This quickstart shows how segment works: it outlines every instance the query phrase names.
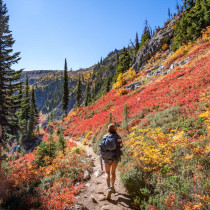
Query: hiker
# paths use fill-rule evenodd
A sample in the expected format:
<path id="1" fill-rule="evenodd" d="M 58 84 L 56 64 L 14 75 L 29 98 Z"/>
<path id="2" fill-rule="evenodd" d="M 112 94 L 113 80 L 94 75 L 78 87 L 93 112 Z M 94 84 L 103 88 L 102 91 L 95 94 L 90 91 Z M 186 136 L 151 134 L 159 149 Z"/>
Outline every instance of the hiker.
<path id="1" fill-rule="evenodd" d="M 114 186 L 115 181 L 116 177 L 116 170 L 118 163 L 121 159 L 121 157 L 122 153 L 120 149 L 123 146 L 121 137 L 117 134 L 116 128 L 114 124 L 110 124 L 108 127 L 108 134 L 105 135 L 102 140 L 100 144 L 99 143 L 100 149 L 100 154 L 101 158 L 103 158 L 105 165 L 106 178 L 107 186 L 107 193 L 106 198 L 109 199 L 111 198 L 111 194 L 114 193 L 116 193 Z M 111 173 L 111 186 L 110 183 L 110 171 Z"/>

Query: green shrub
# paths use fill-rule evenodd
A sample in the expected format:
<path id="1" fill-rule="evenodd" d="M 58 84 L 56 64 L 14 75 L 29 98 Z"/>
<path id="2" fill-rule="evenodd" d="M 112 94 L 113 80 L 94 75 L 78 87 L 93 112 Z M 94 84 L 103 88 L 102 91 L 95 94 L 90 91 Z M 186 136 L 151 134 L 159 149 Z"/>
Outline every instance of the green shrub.
<path id="1" fill-rule="evenodd" d="M 163 111 L 158 112 L 154 114 L 149 114 L 147 117 L 148 120 L 151 126 L 155 128 L 157 127 L 161 127 L 171 122 L 177 121 L 179 118 L 180 112 L 180 108 L 178 107 L 172 107 Z"/>
<path id="2" fill-rule="evenodd" d="M 55 141 L 51 141 L 47 142 L 46 141 L 42 141 L 40 145 L 37 150 L 35 161 L 38 166 L 46 166 L 47 164 L 45 160 L 43 159 L 46 157 L 48 157 L 52 159 L 55 157 L 56 153 L 56 145 Z"/>

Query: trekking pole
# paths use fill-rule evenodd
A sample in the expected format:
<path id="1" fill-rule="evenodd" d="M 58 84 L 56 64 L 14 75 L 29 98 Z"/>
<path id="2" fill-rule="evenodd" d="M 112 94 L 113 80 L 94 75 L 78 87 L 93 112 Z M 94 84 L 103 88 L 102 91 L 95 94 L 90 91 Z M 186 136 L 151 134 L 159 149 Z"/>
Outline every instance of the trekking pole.
<path id="1" fill-rule="evenodd" d="M 100 156 L 101 169 L 103 172 L 103 166 L 102 157 Z"/>

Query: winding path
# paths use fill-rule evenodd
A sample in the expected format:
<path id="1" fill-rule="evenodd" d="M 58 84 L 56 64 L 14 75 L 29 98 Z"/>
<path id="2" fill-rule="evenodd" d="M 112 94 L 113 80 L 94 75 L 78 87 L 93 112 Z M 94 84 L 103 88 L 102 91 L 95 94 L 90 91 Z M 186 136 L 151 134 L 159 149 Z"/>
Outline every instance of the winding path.
<path id="1" fill-rule="evenodd" d="M 83 147 L 86 151 L 90 161 L 91 161 L 94 166 L 93 167 L 93 173 L 91 173 L 91 177 L 85 184 L 85 186 L 81 193 L 77 196 L 78 202 L 79 203 L 83 204 L 88 210 L 124 210 L 133 209 L 131 204 L 131 200 L 129 194 L 127 193 L 125 188 L 121 182 L 119 172 L 117 172 L 116 177 L 116 179 L 115 188 L 118 193 L 112 195 L 110 200 L 106 200 L 104 199 L 106 191 L 106 186 L 105 175 L 104 171 L 101 171 L 101 167 L 100 160 L 97 154 L 95 154 L 91 147 L 87 146 L 85 146 L 79 142 L 75 142 L 77 145 Z M 71 140 L 70 137 L 69 140 Z"/>

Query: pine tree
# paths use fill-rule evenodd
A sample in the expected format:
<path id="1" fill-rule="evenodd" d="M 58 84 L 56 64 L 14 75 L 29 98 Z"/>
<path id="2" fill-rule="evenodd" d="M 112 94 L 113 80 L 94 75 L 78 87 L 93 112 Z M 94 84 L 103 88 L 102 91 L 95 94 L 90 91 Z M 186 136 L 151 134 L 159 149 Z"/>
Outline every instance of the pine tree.
<path id="1" fill-rule="evenodd" d="M 25 88 L 24 95 L 21 106 L 21 127 L 24 129 L 22 130 L 23 138 L 26 134 L 27 136 L 29 126 L 30 110 L 30 98 L 29 94 L 30 88 L 29 86 L 28 75 L 26 77 Z"/>
<path id="2" fill-rule="evenodd" d="M 7 14 L 7 9 L 6 4 L 4 4 L 2 0 L 0 0 L 0 154 L 1 152 L 1 145 L 6 139 L 8 130 L 11 130 L 12 126 L 8 118 L 12 119 L 13 111 L 11 114 L 10 110 L 13 109 L 17 109 L 18 107 L 18 101 L 15 102 L 17 96 L 15 94 L 14 98 L 9 97 L 7 93 L 8 91 L 10 81 L 11 83 L 12 89 L 15 91 L 20 85 L 20 83 L 14 82 L 20 78 L 21 72 L 23 70 L 17 71 L 15 71 L 11 69 L 12 65 L 17 63 L 20 59 L 19 55 L 21 54 L 19 52 L 13 53 L 13 51 L 12 47 L 15 42 L 15 40 L 13 39 L 11 31 L 9 29 L 9 17 Z M 0 164 L 0 168 L 1 170 L 1 166 Z"/>
<path id="3" fill-rule="evenodd" d="M 129 133 L 128 122 L 128 117 L 127 108 L 127 104 L 125 104 L 123 108 L 123 111 L 124 119 L 122 123 L 122 127 L 128 131 Z"/>
<path id="4" fill-rule="evenodd" d="M 117 51 L 116 58 L 116 65 L 120 64 L 119 63 L 119 53 Z"/>
<path id="5" fill-rule="evenodd" d="M 171 12 L 169 7 L 168 9 L 168 15 L 169 21 L 171 18 Z"/>
<path id="6" fill-rule="evenodd" d="M 63 96 L 62 100 L 63 106 L 63 110 L 65 111 L 65 115 L 67 116 L 68 108 L 69 92 L 68 84 L 68 80 L 67 65 L 67 61 L 65 58 L 64 71 L 64 76 L 63 91 Z"/>
<path id="7" fill-rule="evenodd" d="M 151 39 L 151 29 L 149 25 L 147 20 L 145 20 L 145 25 L 144 29 L 141 39 L 140 49 L 141 48 Z"/>
<path id="8" fill-rule="evenodd" d="M 129 69 L 131 61 L 131 58 L 129 53 L 127 49 L 125 48 L 124 47 L 122 55 L 120 56 L 119 65 L 117 67 L 115 75 L 113 79 L 113 82 L 116 82 L 119 74 L 122 73 L 123 73 Z"/>
<path id="9" fill-rule="evenodd" d="M 136 31 L 135 47 L 135 56 L 138 52 L 140 47 L 138 34 Z"/>
<path id="10" fill-rule="evenodd" d="M 65 137 L 64 139 L 63 131 L 61 131 L 58 137 L 58 149 L 61 150 L 62 150 L 63 154 L 65 154 L 66 142 Z"/>
<path id="11" fill-rule="evenodd" d="M 89 81 L 88 81 L 86 89 L 86 93 L 85 102 L 85 106 L 88 106 L 90 104 L 91 100 L 90 87 L 90 85 Z"/>
<path id="12" fill-rule="evenodd" d="M 22 126 L 21 122 L 22 118 L 21 120 L 22 112 L 22 104 L 23 98 L 22 85 L 21 85 L 18 91 L 18 95 L 17 98 L 18 96 L 18 101 L 20 101 L 20 108 L 16 111 L 16 115 L 18 120 L 17 122 L 18 128 L 18 133 L 17 137 L 18 137 L 17 139 L 19 145 L 20 143 L 21 138 L 22 140 L 22 131 L 24 128 L 20 126 Z"/>
<path id="13" fill-rule="evenodd" d="M 34 130 L 38 123 L 38 112 L 35 98 L 34 87 L 32 87 L 31 95 L 30 106 L 29 124 L 28 134 L 28 138 L 30 138 L 32 135 Z"/>
<path id="14" fill-rule="evenodd" d="M 186 9 L 180 21 L 176 23 L 175 32 L 175 37 L 173 43 L 173 49 L 174 51 L 178 49 L 183 43 L 186 44 L 190 41 L 195 41 L 200 35 L 201 30 L 209 25 L 210 25 L 210 5 L 208 4 L 208 0 L 196 0 L 196 2 L 193 0 L 185 0 L 184 5 L 185 8 L 186 6 Z"/>
<path id="15" fill-rule="evenodd" d="M 82 95 L 81 83 L 80 74 L 79 74 L 77 87 L 76 92 L 76 107 L 80 107 L 81 103 Z"/>
<path id="16" fill-rule="evenodd" d="M 107 79 L 106 89 L 106 93 L 110 91 L 111 82 L 111 78 L 110 75 Z"/>

